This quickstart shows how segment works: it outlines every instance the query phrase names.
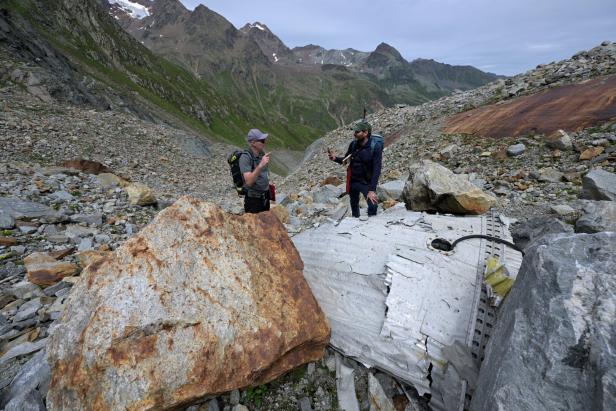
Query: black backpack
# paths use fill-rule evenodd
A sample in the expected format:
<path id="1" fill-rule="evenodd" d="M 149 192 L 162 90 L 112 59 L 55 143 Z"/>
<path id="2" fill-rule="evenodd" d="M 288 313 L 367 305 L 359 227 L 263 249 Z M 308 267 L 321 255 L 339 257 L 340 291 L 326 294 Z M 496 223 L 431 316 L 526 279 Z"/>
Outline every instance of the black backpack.
<path id="1" fill-rule="evenodd" d="M 246 150 L 240 150 L 238 149 L 231 153 L 227 160 L 230 167 L 230 171 L 233 181 L 234 187 L 238 195 L 242 196 L 246 194 L 246 190 L 244 187 L 244 181 L 243 176 L 240 169 L 239 162 L 240 158 L 243 154 L 250 155 L 252 164 L 251 171 L 254 171 L 255 167 L 255 160 L 253 155 Z"/>

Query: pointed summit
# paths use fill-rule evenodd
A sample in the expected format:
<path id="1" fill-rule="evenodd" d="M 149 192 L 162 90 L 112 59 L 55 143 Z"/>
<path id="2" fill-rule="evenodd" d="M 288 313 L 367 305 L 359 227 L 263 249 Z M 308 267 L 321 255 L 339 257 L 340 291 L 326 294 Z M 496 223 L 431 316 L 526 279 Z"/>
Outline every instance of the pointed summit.
<path id="1" fill-rule="evenodd" d="M 241 28 L 240 31 L 255 41 L 259 46 L 262 51 L 268 58 L 271 62 L 276 63 L 288 62 L 291 61 L 292 53 L 290 49 L 264 24 L 259 22 L 248 23 Z"/>
<path id="2" fill-rule="evenodd" d="M 382 68 L 387 66 L 402 64 L 408 63 L 395 48 L 386 43 L 380 43 L 375 50 L 371 53 L 366 61 L 366 65 L 371 68 Z"/>

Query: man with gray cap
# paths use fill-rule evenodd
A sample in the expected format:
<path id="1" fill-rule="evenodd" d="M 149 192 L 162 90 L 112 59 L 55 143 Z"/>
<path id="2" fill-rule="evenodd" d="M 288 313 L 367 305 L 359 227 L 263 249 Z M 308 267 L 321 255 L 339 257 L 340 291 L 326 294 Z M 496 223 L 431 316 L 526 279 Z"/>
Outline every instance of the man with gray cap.
<path id="1" fill-rule="evenodd" d="M 244 203 L 244 208 L 246 213 L 257 213 L 270 210 L 269 174 L 267 166 L 269 162 L 269 153 L 265 153 L 264 149 L 268 135 L 257 129 L 251 129 L 247 135 L 247 139 L 249 146 L 248 155 L 242 155 L 239 160 L 239 164 L 240 170 L 244 179 L 244 185 L 246 192 Z"/>

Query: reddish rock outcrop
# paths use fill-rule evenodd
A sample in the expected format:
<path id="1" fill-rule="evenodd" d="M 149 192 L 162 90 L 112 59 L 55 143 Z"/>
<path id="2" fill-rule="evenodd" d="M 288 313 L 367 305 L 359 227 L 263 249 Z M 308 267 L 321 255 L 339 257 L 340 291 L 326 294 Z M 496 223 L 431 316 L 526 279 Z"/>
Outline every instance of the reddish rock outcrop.
<path id="1" fill-rule="evenodd" d="M 329 326 L 302 274 L 303 264 L 284 227 L 271 212 L 238 216 L 225 213 L 218 206 L 188 197 L 184 197 L 158 215 L 152 223 L 107 257 L 89 265 L 82 274 L 82 280 L 75 285 L 48 347 L 48 356 L 53 373 L 46 404 L 50 410 L 159 410 L 180 408 L 204 397 L 238 388 L 265 383 L 300 365 L 320 358 L 329 339 Z"/>
<path id="2" fill-rule="evenodd" d="M 605 78 L 600 78 L 578 84 L 564 86 L 528 96 L 518 98 L 502 103 L 482 107 L 453 116 L 447 122 L 443 132 L 450 134 L 472 134 L 489 137 L 518 136 L 532 133 L 549 135 L 559 129 L 572 130 L 577 130 L 616 118 L 616 75 Z"/>
<path id="3" fill-rule="evenodd" d="M 63 167 L 76 169 L 84 172 L 90 174 L 108 173 L 112 171 L 109 168 L 101 163 L 94 161 L 82 159 L 77 159 L 75 160 L 68 160 L 63 163 Z"/>

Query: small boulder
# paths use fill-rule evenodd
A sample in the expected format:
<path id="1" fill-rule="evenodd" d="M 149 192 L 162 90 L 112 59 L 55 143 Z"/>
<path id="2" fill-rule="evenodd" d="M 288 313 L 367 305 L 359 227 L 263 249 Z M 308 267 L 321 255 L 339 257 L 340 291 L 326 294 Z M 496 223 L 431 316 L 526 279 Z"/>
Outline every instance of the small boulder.
<path id="1" fill-rule="evenodd" d="M 582 180 L 582 191 L 579 198 L 594 200 L 605 200 L 612 201 L 616 200 L 616 174 L 600 169 L 594 169 L 584 176 Z"/>
<path id="2" fill-rule="evenodd" d="M 0 222 L 3 225 L 8 225 L 5 229 L 9 229 L 13 228 L 15 224 L 15 220 L 23 220 L 38 219 L 42 221 L 50 221 L 54 222 L 62 219 L 58 212 L 43 204 L 23 200 L 13 197 L 0 197 Z"/>
<path id="3" fill-rule="evenodd" d="M 35 252 L 24 258 L 24 264 L 27 271 L 27 277 L 30 282 L 37 285 L 44 286 L 52 285 L 60 281 L 65 277 L 72 276 L 79 272 L 79 267 L 72 263 L 58 261 L 47 253 Z"/>
<path id="4" fill-rule="evenodd" d="M 337 186 L 341 185 L 343 182 L 341 179 L 336 176 L 329 176 L 319 183 L 320 186 L 330 185 Z"/>
<path id="5" fill-rule="evenodd" d="M 558 150 L 571 150 L 573 146 L 573 142 L 570 136 L 563 130 L 558 130 L 551 134 L 546 138 L 545 142 L 547 147 Z"/>
<path id="6" fill-rule="evenodd" d="M 507 155 L 511 157 L 515 157 L 520 155 L 524 153 L 526 151 L 526 147 L 523 143 L 519 143 L 519 144 L 512 145 L 507 148 Z"/>
<path id="7" fill-rule="evenodd" d="M 114 174 L 110 173 L 101 173 L 97 175 L 97 179 L 101 187 L 105 188 L 120 187 L 124 187 L 129 184 L 127 181 L 121 178 Z"/>
<path id="8" fill-rule="evenodd" d="M 0 229 L 11 229 L 15 227 L 15 220 L 11 214 L 10 214 L 6 211 L 0 208 Z"/>
<path id="9" fill-rule="evenodd" d="M 575 231 L 579 233 L 595 233 L 605 231 L 616 231 L 616 201 L 587 201 L 583 208 L 583 214 L 577 221 L 575 225 Z"/>
<path id="10" fill-rule="evenodd" d="M 137 205 L 142 206 L 154 204 L 157 202 L 156 198 L 153 190 L 146 185 L 141 183 L 132 183 L 125 187 L 125 189 L 129 198 L 129 203 L 132 205 Z"/>
<path id="11" fill-rule="evenodd" d="M 18 243 L 16 239 L 12 237 L 8 237 L 0 236 L 0 246 L 5 246 L 3 247 L 12 246 Z"/>
<path id="12" fill-rule="evenodd" d="M 315 203 L 321 203 L 325 204 L 332 198 L 337 198 L 341 194 L 343 190 L 337 186 L 331 185 L 325 185 L 316 189 L 312 194 L 312 198 Z"/>
<path id="13" fill-rule="evenodd" d="M 519 247 L 523 249 L 546 235 L 560 233 L 573 233 L 573 228 L 559 219 L 552 217 L 538 216 L 518 223 L 512 226 L 511 233 L 515 243 Z"/>
<path id="14" fill-rule="evenodd" d="M 538 175 L 538 180 L 542 182 L 550 182 L 557 183 L 563 180 L 564 174 L 555 168 L 551 167 L 547 167 L 539 170 Z"/>
<path id="15" fill-rule="evenodd" d="M 401 180 L 393 180 L 377 186 L 377 194 L 380 201 L 384 201 L 389 199 L 398 200 L 401 198 L 405 185 L 405 181 Z"/>
<path id="16" fill-rule="evenodd" d="M 605 149 L 605 147 L 599 146 L 597 147 L 592 147 L 585 150 L 581 153 L 579 159 L 580 161 L 589 160 L 593 159 L 593 158 L 597 157 L 603 153 Z"/>

